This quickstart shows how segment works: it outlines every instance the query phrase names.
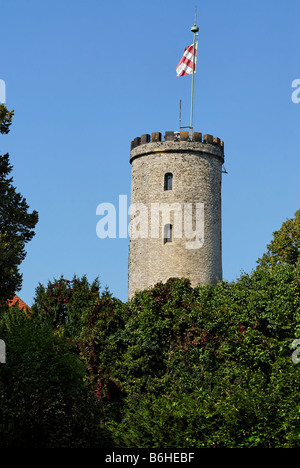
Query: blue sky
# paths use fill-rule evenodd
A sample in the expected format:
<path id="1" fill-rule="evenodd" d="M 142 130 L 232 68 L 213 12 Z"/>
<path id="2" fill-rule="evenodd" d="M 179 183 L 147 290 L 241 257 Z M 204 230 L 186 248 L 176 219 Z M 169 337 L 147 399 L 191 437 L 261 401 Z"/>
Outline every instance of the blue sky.
<path id="1" fill-rule="evenodd" d="M 141 134 L 178 129 L 179 100 L 182 99 L 182 125 L 189 125 L 190 90 L 191 76 L 177 78 L 175 70 L 185 47 L 192 43 L 193 36 L 190 30 L 193 23 L 195 4 L 198 8 L 199 41 L 197 73 L 195 79 L 194 130 L 220 137 L 225 143 L 225 164 L 228 174 L 223 176 L 222 197 L 223 239 L 223 275 L 225 280 L 234 280 L 244 271 L 250 273 L 256 266 L 256 259 L 263 254 L 276 229 L 299 208 L 299 139 L 300 105 L 292 102 L 292 81 L 300 77 L 299 51 L 300 35 L 300 5 L 298 0 L 253 0 L 249 2 L 238 0 L 183 1 L 175 0 L 153 1 L 51 0 L 0 0 L 2 37 L 0 77 L 6 84 L 6 105 L 16 112 L 9 136 L 0 136 L 0 154 L 9 151 L 14 169 L 14 182 L 32 209 L 38 210 L 40 218 L 35 237 L 27 247 L 27 256 L 21 267 L 24 285 L 19 295 L 31 306 L 37 285 L 62 276 L 69 279 L 86 274 L 90 282 L 98 276 L 103 286 L 107 286 L 117 298 L 127 301 L 128 239 L 99 239 L 96 235 L 97 205 L 106 201 L 117 205 L 119 195 L 127 195 L 130 201 L 130 141 Z"/>

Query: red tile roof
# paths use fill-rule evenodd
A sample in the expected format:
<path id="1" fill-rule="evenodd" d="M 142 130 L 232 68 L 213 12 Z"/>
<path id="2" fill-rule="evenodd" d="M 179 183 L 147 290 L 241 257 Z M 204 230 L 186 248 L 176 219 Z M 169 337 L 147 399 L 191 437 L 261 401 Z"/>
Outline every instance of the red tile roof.
<path id="1" fill-rule="evenodd" d="M 31 311 L 30 307 L 25 304 L 16 294 L 12 300 L 8 300 L 8 303 L 9 307 L 18 306 L 21 311 L 27 312 L 31 312 Z"/>

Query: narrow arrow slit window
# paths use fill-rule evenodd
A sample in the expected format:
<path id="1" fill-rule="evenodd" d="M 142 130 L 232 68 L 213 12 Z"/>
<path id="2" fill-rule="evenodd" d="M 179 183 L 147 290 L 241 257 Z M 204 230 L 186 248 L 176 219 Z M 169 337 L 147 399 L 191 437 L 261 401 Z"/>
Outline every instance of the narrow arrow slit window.
<path id="1" fill-rule="evenodd" d="M 166 173 L 164 179 L 164 189 L 165 191 L 170 190 L 172 190 L 173 173 Z"/>
<path id="2" fill-rule="evenodd" d="M 168 224 L 164 226 L 164 244 L 172 242 L 172 225 L 170 224 Z"/>

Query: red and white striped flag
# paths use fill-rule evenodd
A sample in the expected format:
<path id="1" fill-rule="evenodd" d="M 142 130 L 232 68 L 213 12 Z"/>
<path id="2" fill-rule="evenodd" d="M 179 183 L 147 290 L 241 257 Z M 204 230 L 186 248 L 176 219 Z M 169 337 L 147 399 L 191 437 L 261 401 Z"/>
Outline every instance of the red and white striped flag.
<path id="1" fill-rule="evenodd" d="M 185 48 L 184 53 L 181 59 L 176 68 L 177 76 L 182 76 L 192 74 L 193 70 L 193 50 L 194 46 L 193 44 Z M 194 73 L 196 72 L 197 54 L 198 40 L 195 44 L 195 54 L 194 69 Z"/>

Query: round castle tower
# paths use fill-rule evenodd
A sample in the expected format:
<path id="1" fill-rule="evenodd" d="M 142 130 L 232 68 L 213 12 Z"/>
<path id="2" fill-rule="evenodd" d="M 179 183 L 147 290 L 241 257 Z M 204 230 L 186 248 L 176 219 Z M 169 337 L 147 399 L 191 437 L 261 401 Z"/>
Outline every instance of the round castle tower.
<path id="1" fill-rule="evenodd" d="M 166 282 L 170 277 L 189 278 L 193 287 L 199 284 L 213 284 L 222 279 L 221 212 L 221 190 L 222 168 L 224 161 L 224 143 L 211 135 L 193 133 L 191 138 L 188 131 L 167 132 L 163 142 L 161 133 L 152 133 L 152 138 L 147 134 L 136 138 L 131 143 L 130 163 L 132 167 L 131 184 L 129 263 L 129 299 L 137 291 L 149 288 L 161 281 Z"/>

